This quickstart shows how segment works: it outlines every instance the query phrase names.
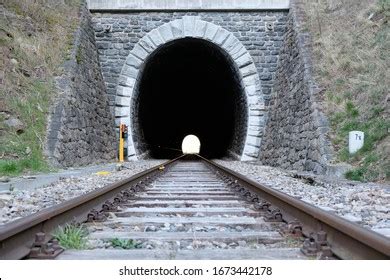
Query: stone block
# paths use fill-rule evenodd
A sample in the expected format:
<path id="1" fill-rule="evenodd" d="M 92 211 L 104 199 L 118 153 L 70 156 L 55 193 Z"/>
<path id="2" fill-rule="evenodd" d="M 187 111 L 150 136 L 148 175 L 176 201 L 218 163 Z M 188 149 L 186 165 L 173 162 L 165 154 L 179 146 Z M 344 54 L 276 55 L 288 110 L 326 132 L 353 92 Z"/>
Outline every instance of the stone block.
<path id="1" fill-rule="evenodd" d="M 259 97 L 258 102 L 259 103 L 248 103 L 249 110 L 256 110 L 260 108 L 260 109 L 265 107 L 263 100 L 261 100 L 261 97 Z"/>
<path id="2" fill-rule="evenodd" d="M 136 79 L 131 77 L 123 76 L 125 75 L 120 75 L 118 79 L 118 87 L 120 86 L 124 87 L 128 87 L 133 88 L 136 82 Z M 119 92 L 121 92 L 120 90 Z"/>
<path id="3" fill-rule="evenodd" d="M 231 53 L 236 47 L 241 45 L 241 43 L 231 32 L 227 40 L 223 43 L 222 47 L 227 53 L 231 55 Z"/>
<path id="4" fill-rule="evenodd" d="M 171 25 L 168 23 L 166 23 L 158 28 L 157 30 L 160 34 L 161 38 L 166 42 L 172 41 L 174 38 L 172 31 Z"/>
<path id="5" fill-rule="evenodd" d="M 184 37 L 194 37 L 195 31 L 196 21 L 197 23 L 198 18 L 194 16 L 185 16 L 184 18 L 183 16 L 183 21 Z"/>
<path id="6" fill-rule="evenodd" d="M 252 116 L 263 116 L 265 111 L 266 110 L 263 110 L 255 108 L 256 109 L 250 109 L 249 111 L 249 115 Z"/>
<path id="7" fill-rule="evenodd" d="M 256 95 L 251 95 L 253 96 L 248 96 L 247 99 L 248 104 L 255 105 L 259 104 L 260 102 L 260 97 Z"/>
<path id="8" fill-rule="evenodd" d="M 174 40 L 175 39 L 183 38 L 184 36 L 184 29 L 183 20 L 179 19 L 181 20 L 175 20 L 171 22 L 170 22 L 169 26 L 170 25 L 172 32 Z"/>
<path id="9" fill-rule="evenodd" d="M 244 150 L 243 154 L 249 156 L 249 157 L 253 157 L 256 158 L 259 154 L 259 148 L 254 146 L 246 145 L 244 149 Z"/>
<path id="10" fill-rule="evenodd" d="M 228 39 L 231 33 L 227 31 L 228 30 L 222 28 L 218 28 L 218 32 L 217 30 L 215 37 L 214 35 L 213 41 L 214 43 L 220 46 L 222 46 L 224 42 Z"/>
<path id="11" fill-rule="evenodd" d="M 261 130 L 252 131 L 254 130 L 248 130 L 248 131 L 247 135 L 249 136 L 260 137 L 260 139 L 263 135 L 263 131 Z"/>
<path id="12" fill-rule="evenodd" d="M 197 38 L 204 38 L 205 33 L 207 28 L 207 22 L 199 20 L 197 20 L 195 30 L 193 36 Z"/>
<path id="13" fill-rule="evenodd" d="M 245 86 L 245 92 L 247 96 L 261 95 L 259 94 L 261 94 L 260 89 L 259 87 L 258 89 L 256 85 L 248 85 L 250 86 Z"/>
<path id="14" fill-rule="evenodd" d="M 133 143 L 130 143 L 127 148 L 128 150 L 127 149 L 128 156 L 135 156 L 136 154 L 135 149 Z"/>
<path id="15" fill-rule="evenodd" d="M 261 142 L 261 138 L 260 137 L 250 136 L 252 135 L 247 135 L 246 140 L 246 144 L 257 147 L 260 147 Z"/>
<path id="16" fill-rule="evenodd" d="M 244 77 L 252 75 L 256 75 L 257 77 L 257 70 L 254 64 L 252 63 L 244 67 L 240 68 L 241 75 Z"/>
<path id="17" fill-rule="evenodd" d="M 256 161 L 259 159 L 253 154 L 243 154 L 240 159 L 242 161 Z"/>
<path id="18" fill-rule="evenodd" d="M 253 61 L 249 53 L 246 52 L 245 54 L 240 57 L 236 59 L 235 58 L 235 62 L 239 68 L 242 68 L 251 64 L 253 64 Z"/>
<path id="19" fill-rule="evenodd" d="M 118 117 L 123 117 L 130 116 L 130 107 L 115 107 L 115 116 Z"/>
<path id="20" fill-rule="evenodd" d="M 249 116 L 248 125 L 251 126 L 262 126 L 262 122 L 261 120 L 262 118 L 254 116 Z"/>
<path id="21" fill-rule="evenodd" d="M 230 50 L 229 54 L 233 60 L 234 60 L 243 55 L 246 51 L 245 47 L 243 46 L 241 42 L 239 43 L 241 44 L 237 44 L 234 48 Z"/>
<path id="22" fill-rule="evenodd" d="M 136 68 L 132 66 L 126 65 L 125 65 L 122 70 L 122 75 L 126 76 L 126 77 L 134 79 L 137 79 L 139 72 L 140 71 Z"/>
<path id="23" fill-rule="evenodd" d="M 142 45 L 136 44 L 132 51 L 131 50 L 131 54 L 132 54 L 137 57 L 141 60 L 145 60 L 149 54 L 150 53 L 141 46 Z"/>
<path id="24" fill-rule="evenodd" d="M 142 48 L 146 50 L 148 53 L 152 53 L 156 48 L 156 47 L 152 41 L 148 36 L 144 36 L 141 40 L 139 40 L 138 44 L 142 46 Z"/>
<path id="25" fill-rule="evenodd" d="M 160 46 L 164 44 L 165 42 L 165 41 L 161 36 L 161 35 L 157 29 L 154 29 L 147 35 L 152 42 L 153 42 L 155 46 Z"/>
<path id="26" fill-rule="evenodd" d="M 139 69 L 143 62 L 142 60 L 141 60 L 137 57 L 131 54 L 127 57 L 125 64 L 126 63 L 128 65 L 137 69 Z"/>
<path id="27" fill-rule="evenodd" d="M 130 97 L 117 96 L 116 99 L 116 105 L 125 106 L 130 107 L 131 100 Z"/>
<path id="28" fill-rule="evenodd" d="M 219 27 L 214 24 L 208 22 L 207 25 L 206 31 L 204 35 L 204 39 L 211 41 L 213 41 L 214 38 L 219 29 Z"/>

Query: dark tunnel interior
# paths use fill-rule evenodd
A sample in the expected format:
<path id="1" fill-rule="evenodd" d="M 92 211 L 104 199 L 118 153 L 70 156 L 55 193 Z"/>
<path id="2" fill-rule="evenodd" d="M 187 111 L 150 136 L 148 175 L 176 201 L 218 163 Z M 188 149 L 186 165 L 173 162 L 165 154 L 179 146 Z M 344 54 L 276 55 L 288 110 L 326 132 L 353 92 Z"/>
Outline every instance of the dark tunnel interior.
<path id="1" fill-rule="evenodd" d="M 139 148 L 145 151 L 149 151 L 149 155 L 153 158 L 171 158 L 180 154 L 181 145 L 184 137 L 189 134 L 194 134 L 201 140 L 201 155 L 210 158 L 219 158 L 227 155 L 227 151 L 232 147 L 235 138 L 240 134 L 237 119 L 245 111 L 242 107 L 242 91 L 236 72 L 227 58 L 217 47 L 203 40 L 193 39 L 181 39 L 172 42 L 158 50 L 146 63 L 138 89 L 139 100 L 138 107 L 138 126 L 141 133 Z"/>

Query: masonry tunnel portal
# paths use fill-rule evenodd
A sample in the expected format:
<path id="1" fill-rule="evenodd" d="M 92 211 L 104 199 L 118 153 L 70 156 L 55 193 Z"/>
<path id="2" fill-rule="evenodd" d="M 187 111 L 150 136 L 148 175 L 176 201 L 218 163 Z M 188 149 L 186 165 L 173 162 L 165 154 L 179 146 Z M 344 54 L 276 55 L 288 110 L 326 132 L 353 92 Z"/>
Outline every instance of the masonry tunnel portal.
<path id="1" fill-rule="evenodd" d="M 189 134 L 194 134 L 199 137 L 202 144 L 200 154 L 210 158 L 218 158 L 232 154 L 241 155 L 245 140 L 247 122 L 246 101 L 237 71 L 227 55 L 215 45 L 204 40 L 184 38 L 168 43 L 154 52 L 147 61 L 141 75 L 138 86 L 137 117 L 133 121 L 138 122 L 133 127 L 133 134 L 140 135 L 137 145 L 139 150 L 144 153 L 149 151 L 149 156 L 156 158 L 172 158 L 178 154 L 184 137 Z"/>

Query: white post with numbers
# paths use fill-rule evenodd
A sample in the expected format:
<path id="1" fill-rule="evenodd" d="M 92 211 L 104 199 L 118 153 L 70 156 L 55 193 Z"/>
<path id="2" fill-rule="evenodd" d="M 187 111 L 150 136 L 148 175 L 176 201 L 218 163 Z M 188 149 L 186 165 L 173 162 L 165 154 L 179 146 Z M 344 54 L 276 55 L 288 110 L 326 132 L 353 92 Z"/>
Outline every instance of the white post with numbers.
<path id="1" fill-rule="evenodd" d="M 353 131 L 349 132 L 349 153 L 352 154 L 356 153 L 359 150 L 363 147 L 364 143 L 364 132 L 360 131 Z"/>

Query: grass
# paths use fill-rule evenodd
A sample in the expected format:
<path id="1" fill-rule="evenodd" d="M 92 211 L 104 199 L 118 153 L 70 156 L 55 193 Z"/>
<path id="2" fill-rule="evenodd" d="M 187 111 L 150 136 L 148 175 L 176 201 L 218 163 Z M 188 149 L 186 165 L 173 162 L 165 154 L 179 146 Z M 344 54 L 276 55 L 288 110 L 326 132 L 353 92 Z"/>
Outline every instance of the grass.
<path id="1" fill-rule="evenodd" d="M 87 247 L 87 238 L 86 240 L 87 234 L 88 234 L 86 230 L 82 225 L 79 226 L 75 225 L 69 224 L 62 227 L 60 227 L 54 232 L 53 237 L 57 239 L 62 247 L 66 249 L 76 249 L 80 250 L 88 248 Z"/>
<path id="2" fill-rule="evenodd" d="M 316 1 L 304 0 L 304 6 L 307 16 L 306 28 L 312 33 L 315 75 L 318 82 L 325 90 L 324 112 L 328 115 L 331 125 L 331 140 L 337 155 L 336 161 L 350 163 L 355 168 L 346 174 L 348 179 L 363 181 L 389 181 L 390 151 L 390 110 L 386 100 L 390 86 L 390 60 L 388 55 L 390 51 L 390 0 L 367 0 L 363 1 L 345 0 L 320 0 Z M 347 149 L 348 133 L 353 130 L 359 130 L 365 132 L 365 142 L 363 148 L 357 153 L 350 156 Z"/>
<path id="3" fill-rule="evenodd" d="M 130 249 L 139 249 L 141 248 L 141 244 L 131 239 L 126 239 L 128 240 L 123 239 L 115 238 L 110 240 L 111 245 L 115 248 L 120 248 L 129 250 Z"/>
<path id="4" fill-rule="evenodd" d="M 111 245 L 115 248 L 130 249 L 140 249 L 141 247 L 141 243 L 138 242 L 131 239 L 123 239 L 115 238 L 110 240 Z"/>
<path id="5" fill-rule="evenodd" d="M 4 77 L 0 87 L 0 176 L 14 176 L 22 173 L 44 171 L 49 169 L 43 154 L 47 118 L 52 97 L 56 94 L 54 83 L 54 78 L 62 73 L 61 66 L 64 61 L 69 58 L 69 53 L 72 47 L 74 31 L 78 25 L 79 9 L 82 0 L 68 0 L 64 1 L 48 0 L 10 0 L 3 3 L 5 9 L 0 20 L 0 65 Z M 8 118 L 18 118 L 24 125 L 23 133 L 18 133 L 13 129 L 6 126 L 3 122 Z"/>
<path id="6" fill-rule="evenodd" d="M 1 160 L 0 163 L 0 174 L 13 176 L 11 175 L 17 175 L 21 173 L 26 170 L 42 171 L 49 170 L 49 169 L 46 164 L 40 157 L 40 155 L 32 155 L 34 156 L 24 158 L 19 160 Z"/>

